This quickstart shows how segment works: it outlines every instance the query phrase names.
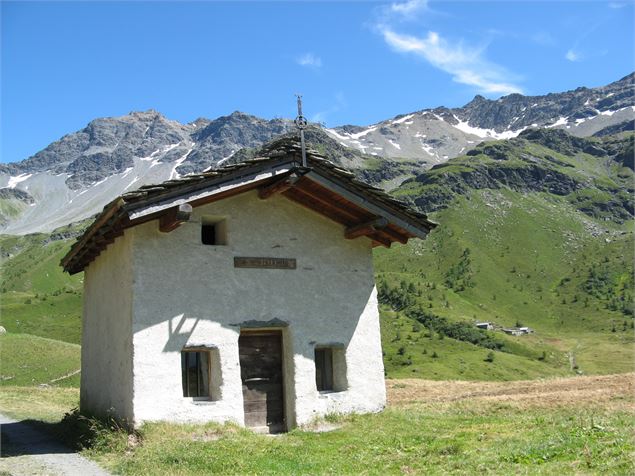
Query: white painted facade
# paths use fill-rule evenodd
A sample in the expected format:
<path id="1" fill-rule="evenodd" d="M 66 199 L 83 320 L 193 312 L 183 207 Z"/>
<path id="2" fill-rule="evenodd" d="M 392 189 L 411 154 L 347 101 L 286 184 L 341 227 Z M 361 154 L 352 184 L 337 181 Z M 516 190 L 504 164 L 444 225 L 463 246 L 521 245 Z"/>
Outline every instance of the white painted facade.
<path id="1" fill-rule="evenodd" d="M 120 418 L 132 421 L 134 417 L 132 403 L 133 389 L 132 372 L 132 302 L 133 294 L 132 243 L 131 233 L 126 233 L 107 248 L 95 262 L 85 269 L 84 284 L 81 358 L 82 366 L 80 389 L 80 407 L 83 411 L 100 415 L 113 414 Z"/>
<path id="2" fill-rule="evenodd" d="M 82 363 L 81 409 L 96 414 L 109 413 L 137 425 L 147 421 L 202 422 L 212 421 L 245 424 L 238 345 L 240 330 L 247 328 L 277 328 L 282 330 L 286 427 L 301 426 L 329 413 L 380 412 L 386 402 L 377 299 L 372 266 L 372 244 L 370 238 L 344 239 L 344 227 L 281 196 L 262 200 L 252 191 L 195 208 L 189 221 L 170 233 L 160 233 L 157 220 L 129 228 L 86 267 Z M 186 347 L 214 348 L 221 367 L 211 378 L 219 387 L 220 398 L 215 401 L 184 398 L 181 379 L 181 351 Z M 341 391 L 317 392 L 313 349 L 322 345 L 332 345 L 343 359 L 334 361 L 335 378 L 345 388 Z M 234 268 L 233 257 L 256 257 L 296 258 L 296 270 Z M 212 246 L 201 244 L 201 221 L 206 217 L 226 218 L 227 245 Z"/>

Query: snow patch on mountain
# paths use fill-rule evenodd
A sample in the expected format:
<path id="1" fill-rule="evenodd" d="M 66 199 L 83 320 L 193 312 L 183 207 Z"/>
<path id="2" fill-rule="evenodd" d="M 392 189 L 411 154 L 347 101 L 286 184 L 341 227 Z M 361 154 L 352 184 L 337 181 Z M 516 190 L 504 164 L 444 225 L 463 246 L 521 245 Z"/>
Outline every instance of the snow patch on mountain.
<path id="1" fill-rule="evenodd" d="M 396 124 L 400 124 L 405 123 L 414 117 L 414 114 L 410 114 L 408 115 L 407 115 L 398 119 L 391 121 L 391 124 L 395 125 Z"/>
<path id="2" fill-rule="evenodd" d="M 180 175 L 177 171 L 177 169 L 187 158 L 193 149 L 194 148 L 190 148 L 190 149 L 178 159 L 174 162 L 174 164 L 170 173 L 169 179 L 173 179 L 181 177 L 180 176 Z"/>
<path id="3" fill-rule="evenodd" d="M 399 150 L 401 150 L 401 148 L 400 144 L 399 144 L 394 141 L 390 139 L 387 141 L 394 147 Z"/>
<path id="4" fill-rule="evenodd" d="M 569 121 L 570 120 L 566 117 L 560 117 L 557 121 L 551 124 L 546 125 L 545 127 L 548 128 L 552 128 L 557 127 L 562 125 L 566 125 Z"/>
<path id="5" fill-rule="evenodd" d="M 435 153 L 434 148 L 425 142 L 423 141 L 421 141 L 421 146 L 425 153 L 426 153 L 431 156 L 439 158 L 437 157 L 439 156 Z"/>
<path id="6" fill-rule="evenodd" d="M 475 135 L 478 137 L 485 139 L 509 139 L 518 136 L 525 128 L 514 130 L 510 130 L 499 133 L 492 129 L 485 129 L 477 127 L 470 126 L 467 121 L 461 121 L 457 119 L 458 123 L 452 126 L 457 129 L 467 134 Z"/>
<path id="7" fill-rule="evenodd" d="M 31 174 L 21 174 L 21 175 L 9 177 L 8 184 L 7 182 L 6 188 L 9 188 L 14 189 L 20 183 L 27 180 L 28 179 L 33 175 Z"/>
<path id="8" fill-rule="evenodd" d="M 371 126 L 365 130 L 357 133 L 350 134 L 351 139 L 358 139 L 365 136 L 374 131 L 377 129 L 377 126 Z"/>

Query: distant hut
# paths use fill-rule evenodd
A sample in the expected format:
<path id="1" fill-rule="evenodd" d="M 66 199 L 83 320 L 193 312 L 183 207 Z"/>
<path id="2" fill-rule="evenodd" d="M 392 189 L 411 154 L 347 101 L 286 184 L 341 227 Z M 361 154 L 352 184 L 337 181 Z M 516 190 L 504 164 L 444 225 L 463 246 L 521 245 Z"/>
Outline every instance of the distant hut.
<path id="1" fill-rule="evenodd" d="M 477 328 L 487 330 L 493 330 L 494 328 L 493 324 L 489 322 L 478 322 L 475 324 Z"/>

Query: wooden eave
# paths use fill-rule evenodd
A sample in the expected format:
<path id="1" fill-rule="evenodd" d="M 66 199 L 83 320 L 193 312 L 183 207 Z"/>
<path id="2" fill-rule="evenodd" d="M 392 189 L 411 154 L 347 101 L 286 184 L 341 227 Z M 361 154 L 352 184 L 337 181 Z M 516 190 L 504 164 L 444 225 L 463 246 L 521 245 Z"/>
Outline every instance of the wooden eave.
<path id="1" fill-rule="evenodd" d="M 313 151 L 309 151 L 308 168 L 301 167 L 299 148 L 293 144 L 286 144 L 284 150 L 274 150 L 268 157 L 255 159 L 239 164 L 200 174 L 191 175 L 157 185 L 144 186 L 136 191 L 125 194 L 107 205 L 102 212 L 71 248 L 61 262 L 63 269 L 71 274 L 80 272 L 126 229 L 150 221 L 160 219 L 180 205 L 187 204 L 196 207 L 253 190 L 258 189 L 262 200 L 277 193 L 344 226 L 344 230 L 354 230 L 349 236 L 365 236 L 372 240 L 373 246 L 390 246 L 392 242 L 407 243 L 409 238 L 416 237 L 422 238 L 437 225 L 428 221 L 426 216 L 410 209 L 381 190 L 357 180 L 352 173 L 340 168 Z M 168 230 L 176 228 L 179 224 L 173 224 Z"/>
<path id="2" fill-rule="evenodd" d="M 314 182 L 306 177 L 302 177 L 295 186 L 281 194 L 285 197 L 334 221 L 341 224 L 346 228 L 351 228 L 375 220 L 376 215 Z M 375 246 L 398 241 L 405 244 L 413 235 L 394 225 L 389 223 L 386 227 L 372 231 L 368 234 L 360 235 L 369 237 Z"/>

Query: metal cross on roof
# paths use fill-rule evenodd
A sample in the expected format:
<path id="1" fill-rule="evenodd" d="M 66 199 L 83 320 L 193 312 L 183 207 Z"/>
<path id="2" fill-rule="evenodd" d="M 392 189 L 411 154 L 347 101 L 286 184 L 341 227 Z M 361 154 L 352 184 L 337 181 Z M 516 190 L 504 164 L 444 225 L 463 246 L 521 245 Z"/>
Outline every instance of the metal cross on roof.
<path id="1" fill-rule="evenodd" d="M 294 121 L 296 125 L 300 132 L 301 145 L 302 157 L 302 166 L 307 168 L 306 151 L 305 141 L 304 134 L 304 130 L 308 125 L 307 119 L 303 116 L 302 109 L 302 96 L 296 93 L 297 101 L 298 115 Z"/>

